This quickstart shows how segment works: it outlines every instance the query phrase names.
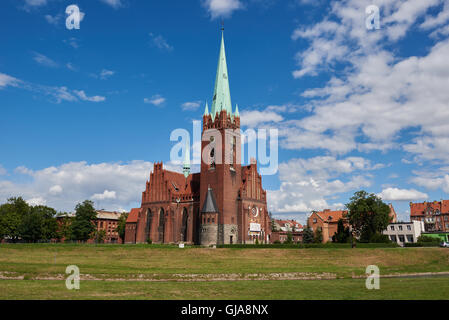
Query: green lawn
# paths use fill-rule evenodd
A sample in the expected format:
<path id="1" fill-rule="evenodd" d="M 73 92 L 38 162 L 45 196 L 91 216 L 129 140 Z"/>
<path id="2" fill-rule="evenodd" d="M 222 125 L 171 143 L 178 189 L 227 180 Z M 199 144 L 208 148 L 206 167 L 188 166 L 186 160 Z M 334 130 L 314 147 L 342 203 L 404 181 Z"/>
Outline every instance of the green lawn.
<path id="1" fill-rule="evenodd" d="M 381 275 L 423 272 L 449 272 L 449 250 L 445 248 L 366 248 L 346 249 L 324 248 L 302 249 L 234 249 L 190 248 L 180 249 L 176 247 L 152 245 L 85 245 L 63 244 L 1 244 L 0 249 L 0 275 L 4 278 L 15 276 L 26 280 L 0 280 L 0 299 L 41 298 L 47 299 L 100 298 L 199 299 L 256 299 L 355 299 L 359 298 L 390 299 L 447 299 L 449 278 L 381 279 L 381 290 L 366 290 L 363 279 L 351 279 L 352 276 L 364 275 L 366 267 L 373 264 L 380 268 Z M 128 281 L 138 279 L 154 280 L 161 279 L 175 279 L 193 280 L 197 277 L 211 277 L 216 280 L 233 274 L 243 278 L 251 274 L 267 275 L 280 273 L 302 273 L 316 277 L 329 273 L 335 280 L 247 280 L 233 281 L 181 282 L 166 281 L 162 282 Z M 64 280 L 42 280 L 42 278 L 53 279 L 64 279 L 67 265 L 76 265 L 80 268 L 81 276 L 114 281 L 81 281 L 81 291 L 66 290 Z"/>
<path id="2" fill-rule="evenodd" d="M 293 300 L 302 299 L 449 299 L 449 277 L 446 278 L 388 279 L 380 279 L 380 290 L 366 290 L 365 285 L 365 280 L 359 279 L 315 280 L 252 281 L 177 282 L 132 282 L 100 281 L 81 281 L 79 290 L 67 290 L 63 281 L 29 280 L 0 280 L 0 299 L 158 299 L 162 300 L 169 299 L 246 299 L 253 300 L 276 299 Z"/>

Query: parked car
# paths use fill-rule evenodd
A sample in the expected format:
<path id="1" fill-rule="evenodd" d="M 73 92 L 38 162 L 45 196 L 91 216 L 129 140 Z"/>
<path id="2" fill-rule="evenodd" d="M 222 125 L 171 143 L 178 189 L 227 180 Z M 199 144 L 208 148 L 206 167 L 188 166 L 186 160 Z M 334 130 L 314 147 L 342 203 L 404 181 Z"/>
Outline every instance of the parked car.
<path id="1" fill-rule="evenodd" d="M 449 242 L 441 242 L 440 245 L 441 247 L 445 247 L 449 248 Z"/>

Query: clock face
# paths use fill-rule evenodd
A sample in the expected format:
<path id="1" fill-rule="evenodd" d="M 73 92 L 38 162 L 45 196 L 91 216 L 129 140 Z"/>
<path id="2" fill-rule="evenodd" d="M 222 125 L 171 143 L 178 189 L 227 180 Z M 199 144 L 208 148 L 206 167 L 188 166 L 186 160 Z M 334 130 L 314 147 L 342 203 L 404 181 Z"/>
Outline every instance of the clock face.
<path id="1" fill-rule="evenodd" d="M 257 217 L 259 212 L 258 208 L 254 207 L 252 209 L 252 213 L 254 217 Z"/>

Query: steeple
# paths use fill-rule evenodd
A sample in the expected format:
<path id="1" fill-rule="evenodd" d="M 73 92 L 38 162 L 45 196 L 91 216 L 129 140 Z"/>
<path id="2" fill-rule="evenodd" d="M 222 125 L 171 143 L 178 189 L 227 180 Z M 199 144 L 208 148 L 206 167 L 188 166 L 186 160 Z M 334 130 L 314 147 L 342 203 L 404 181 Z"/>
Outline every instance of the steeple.
<path id="1" fill-rule="evenodd" d="M 214 118 L 216 113 L 220 113 L 222 110 L 226 110 L 229 116 L 232 114 L 232 107 L 231 100 L 227 67 L 225 51 L 223 29 L 222 31 L 222 35 L 216 77 L 213 99 L 211 111 L 212 118 Z"/>
<path id="2" fill-rule="evenodd" d="M 234 114 L 234 116 L 239 117 L 240 117 L 239 113 L 238 104 L 236 104 L 236 108 Z"/>
<path id="3" fill-rule="evenodd" d="M 204 116 L 205 116 L 209 115 L 208 104 L 206 100 L 205 110 L 204 112 Z"/>
<path id="4" fill-rule="evenodd" d="M 190 147 L 187 141 L 186 140 L 185 155 L 183 165 L 183 173 L 186 179 L 190 174 Z"/>

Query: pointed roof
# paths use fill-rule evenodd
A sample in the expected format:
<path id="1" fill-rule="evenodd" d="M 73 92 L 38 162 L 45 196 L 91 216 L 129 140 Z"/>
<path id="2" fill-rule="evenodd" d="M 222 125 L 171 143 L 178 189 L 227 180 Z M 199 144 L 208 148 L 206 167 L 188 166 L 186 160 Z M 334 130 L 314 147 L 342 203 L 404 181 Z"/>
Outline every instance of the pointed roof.
<path id="1" fill-rule="evenodd" d="M 229 116 L 232 114 L 232 107 L 231 100 L 227 67 L 225 51 L 223 31 L 222 34 L 221 43 L 217 70 L 215 84 L 211 113 L 213 118 L 217 112 L 218 114 L 222 110 L 226 110 Z"/>
<path id="2" fill-rule="evenodd" d="M 236 104 L 236 108 L 234 114 L 234 116 L 239 117 L 240 117 L 239 113 L 238 104 Z"/>
<path id="3" fill-rule="evenodd" d="M 205 110 L 204 112 L 204 116 L 205 116 L 209 115 L 208 104 L 206 100 Z"/>
<path id="4" fill-rule="evenodd" d="M 201 212 L 204 213 L 218 213 L 218 210 L 214 194 L 211 188 L 209 186 L 207 192 L 205 201 Z"/>

